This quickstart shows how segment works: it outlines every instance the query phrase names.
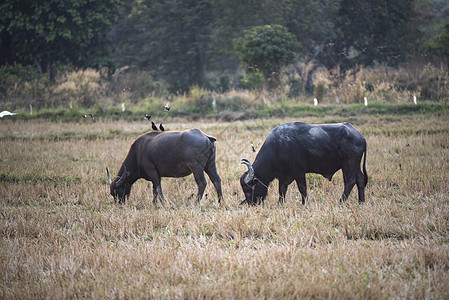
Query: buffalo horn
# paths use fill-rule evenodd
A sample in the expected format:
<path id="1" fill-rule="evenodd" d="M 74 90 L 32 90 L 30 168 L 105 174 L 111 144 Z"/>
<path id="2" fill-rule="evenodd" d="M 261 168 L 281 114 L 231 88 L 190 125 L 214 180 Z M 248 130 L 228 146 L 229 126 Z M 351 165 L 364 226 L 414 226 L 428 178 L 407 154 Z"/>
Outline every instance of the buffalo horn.
<path id="1" fill-rule="evenodd" d="M 253 180 L 254 178 L 254 170 L 250 162 L 246 159 L 242 159 L 241 162 L 241 164 L 245 164 L 248 168 L 248 174 L 244 179 L 245 183 L 247 184 Z"/>
<path id="2" fill-rule="evenodd" d="M 108 179 L 109 184 L 113 183 L 112 182 L 108 168 L 106 166 L 106 168 Z"/>

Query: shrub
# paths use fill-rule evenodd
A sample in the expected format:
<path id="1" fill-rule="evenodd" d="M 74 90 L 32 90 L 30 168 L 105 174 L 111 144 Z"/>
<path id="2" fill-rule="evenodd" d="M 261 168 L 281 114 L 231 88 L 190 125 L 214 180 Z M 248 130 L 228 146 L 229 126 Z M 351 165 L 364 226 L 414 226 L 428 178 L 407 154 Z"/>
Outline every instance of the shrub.
<path id="1" fill-rule="evenodd" d="M 217 103 L 217 109 L 220 111 L 226 110 L 231 111 L 244 111 L 249 109 L 247 108 L 253 107 L 256 100 L 255 94 L 251 92 L 242 90 L 238 91 L 234 90 L 219 96 Z"/>
<path id="2" fill-rule="evenodd" d="M 443 67 L 437 68 L 429 64 L 424 67 L 423 72 L 420 88 L 421 94 L 420 92 L 421 97 L 425 100 L 438 101 L 449 101 L 449 75 L 447 71 Z"/>
<path id="3" fill-rule="evenodd" d="M 113 100 L 113 102 L 118 103 L 124 102 L 128 100 L 135 104 L 141 100 L 148 97 L 164 96 L 168 94 L 167 87 L 165 82 L 155 81 L 147 71 L 136 70 L 127 66 L 116 71 L 112 76 L 109 82 L 108 94 Z"/>
<path id="4" fill-rule="evenodd" d="M 54 88 L 54 97 L 51 105 L 55 106 L 64 104 L 69 105 L 74 105 L 72 104 L 81 105 L 87 107 L 93 106 L 105 93 L 107 85 L 101 77 L 100 72 L 92 69 L 88 69 L 84 70 L 80 70 L 67 73 L 60 76 L 56 79 L 56 84 Z"/>
<path id="5" fill-rule="evenodd" d="M 251 72 L 248 72 L 243 74 L 239 81 L 240 84 L 239 87 L 245 89 L 251 89 L 249 90 L 256 89 L 262 89 L 264 84 L 264 79 L 262 73 L 255 71 Z"/>
<path id="6" fill-rule="evenodd" d="M 300 96 L 302 90 L 302 86 L 299 81 L 294 79 L 290 79 L 288 82 L 288 87 L 289 91 L 288 93 L 288 97 L 293 98 Z"/>
<path id="7" fill-rule="evenodd" d="M 228 92 L 230 89 L 231 83 L 230 85 L 230 80 L 228 76 L 222 75 L 224 76 L 220 76 L 219 81 L 217 87 L 218 92 L 223 93 Z"/>
<path id="8" fill-rule="evenodd" d="M 188 93 L 182 95 L 175 100 L 181 106 L 187 111 L 197 113 L 204 113 L 212 110 L 213 109 L 212 105 L 213 101 L 212 93 L 198 86 L 194 86 L 190 88 Z"/>
<path id="9" fill-rule="evenodd" d="M 51 95 L 50 83 L 44 74 L 42 77 L 36 70 L 28 66 L 23 66 L 18 64 L 16 65 L 6 65 L 0 67 L 0 99 L 2 107 L 8 107 L 9 109 L 28 108 L 30 104 L 37 108 L 45 105 L 46 101 Z"/>
<path id="10" fill-rule="evenodd" d="M 419 84 L 415 81 L 414 76 L 411 71 L 405 68 L 399 68 L 386 72 L 378 67 L 367 70 L 362 68 L 354 75 L 345 76 L 340 86 L 335 90 L 336 96 L 338 96 L 342 103 L 363 103 L 363 98 L 367 97 L 369 102 L 386 103 L 391 104 L 408 102 L 412 101 L 413 95 L 419 93 Z"/>
<path id="11" fill-rule="evenodd" d="M 330 79 L 329 78 L 329 73 L 325 70 L 321 70 L 315 73 L 315 79 L 313 83 L 314 89 L 314 97 L 315 97 L 321 102 L 328 102 L 326 98 L 326 101 L 325 99 L 331 87 L 332 83 Z"/>
<path id="12" fill-rule="evenodd" d="M 363 103 L 363 99 L 368 93 L 364 84 L 361 80 L 362 75 L 359 71 L 359 74 L 354 76 L 346 75 L 345 78 L 341 84 L 336 90 L 336 94 L 340 100 L 341 103 L 350 104 L 359 103 Z"/>

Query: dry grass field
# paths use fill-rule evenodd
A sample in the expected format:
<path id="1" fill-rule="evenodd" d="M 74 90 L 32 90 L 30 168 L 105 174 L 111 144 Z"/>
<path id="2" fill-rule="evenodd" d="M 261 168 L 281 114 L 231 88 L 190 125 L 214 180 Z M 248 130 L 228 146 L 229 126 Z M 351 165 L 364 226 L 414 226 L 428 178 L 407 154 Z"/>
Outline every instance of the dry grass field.
<path id="1" fill-rule="evenodd" d="M 358 205 L 356 187 L 345 205 L 337 204 L 344 186 L 340 170 L 330 182 L 318 175 L 308 174 L 309 203 L 302 206 L 296 185 L 290 185 L 285 206 L 277 205 L 277 181 L 272 183 L 265 204 L 254 208 L 238 205 L 243 198 L 238 179 L 247 168 L 239 163 L 241 158 L 255 159 L 250 142 L 260 147 L 268 132 L 276 126 L 293 119 L 272 119 L 229 122 L 166 120 L 165 128 L 180 130 L 196 127 L 217 138 L 217 167 L 222 180 L 225 203 L 219 206 L 214 189 L 209 179 L 205 197 L 198 206 L 188 197 L 197 190 L 192 175 L 178 179 L 163 178 L 162 188 L 167 199 L 167 205 L 153 207 L 151 184 L 140 179 L 133 187 L 130 199 L 122 207 L 115 204 L 109 194 L 105 166 L 115 175 L 133 140 L 150 129 L 147 123 L 85 119 L 70 123 L 61 122 L 0 120 L 0 299 L 123 298 L 266 298 L 270 299 L 315 298 L 371 299 L 388 298 L 449 299 L 449 114 L 428 115 L 330 117 L 326 118 L 308 117 L 301 120 L 313 123 L 350 121 L 365 135 L 368 144 L 367 167 L 369 178 L 365 205 Z"/>

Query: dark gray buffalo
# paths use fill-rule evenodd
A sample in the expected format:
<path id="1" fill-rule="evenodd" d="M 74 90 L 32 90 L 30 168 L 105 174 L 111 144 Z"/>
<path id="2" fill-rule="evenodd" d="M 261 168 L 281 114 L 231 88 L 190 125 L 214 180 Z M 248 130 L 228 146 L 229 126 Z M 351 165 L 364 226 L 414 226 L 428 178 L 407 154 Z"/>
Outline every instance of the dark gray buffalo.
<path id="1" fill-rule="evenodd" d="M 272 130 L 269 134 L 252 164 L 246 159 L 242 159 L 242 164 L 247 165 L 248 169 L 239 179 L 246 198 L 242 203 L 255 204 L 260 203 L 266 198 L 269 183 L 277 178 L 279 182 L 279 202 L 283 202 L 289 184 L 296 180 L 304 204 L 307 198 L 306 173 L 318 173 L 330 180 L 337 171 L 342 169 L 344 181 L 344 191 L 340 199 L 341 203 L 347 199 L 354 185 L 357 184 L 359 201 L 361 203 L 365 201 L 364 191 L 368 178 L 365 166 L 366 162 L 366 141 L 362 134 L 350 123 L 315 125 L 299 122 L 291 122 L 279 126 Z M 362 157 L 364 157 L 363 164 L 363 174 L 360 165 Z"/>
<path id="2" fill-rule="evenodd" d="M 193 173 L 196 182 L 198 186 L 197 203 L 202 197 L 207 183 L 204 174 L 205 170 L 214 185 L 218 195 L 218 202 L 222 200 L 221 181 L 216 169 L 215 159 L 216 151 L 214 143 L 217 139 L 206 135 L 198 129 L 192 129 L 185 131 L 149 132 L 138 137 L 132 145 L 115 179 L 111 180 L 108 168 L 107 173 L 110 186 L 110 191 L 115 200 L 122 204 L 129 196 L 131 188 L 134 182 L 141 178 L 151 181 L 153 185 L 153 203 L 156 204 L 158 195 L 161 202 L 164 202 L 161 186 L 161 177 L 183 177 Z"/>

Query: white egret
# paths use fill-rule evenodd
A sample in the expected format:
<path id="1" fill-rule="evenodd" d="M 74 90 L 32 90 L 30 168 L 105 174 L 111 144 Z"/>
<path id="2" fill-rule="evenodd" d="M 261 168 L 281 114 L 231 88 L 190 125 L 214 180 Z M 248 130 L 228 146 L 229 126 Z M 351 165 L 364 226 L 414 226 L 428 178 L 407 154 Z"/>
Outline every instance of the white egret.
<path id="1" fill-rule="evenodd" d="M 13 113 L 5 110 L 6 111 L 2 111 L 0 114 L 0 118 L 3 118 L 5 116 L 12 116 L 17 115 L 17 113 Z"/>

